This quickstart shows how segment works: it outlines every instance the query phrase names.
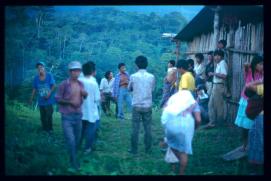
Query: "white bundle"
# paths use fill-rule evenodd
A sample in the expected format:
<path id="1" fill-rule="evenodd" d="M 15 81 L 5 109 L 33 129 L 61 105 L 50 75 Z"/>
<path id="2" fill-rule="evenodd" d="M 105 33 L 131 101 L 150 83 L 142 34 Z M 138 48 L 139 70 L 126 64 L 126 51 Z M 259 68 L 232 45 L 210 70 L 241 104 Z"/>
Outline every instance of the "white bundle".
<path id="1" fill-rule="evenodd" d="M 190 91 L 186 90 L 181 90 L 179 91 L 170 97 L 167 103 L 167 105 L 164 109 L 161 117 L 161 121 L 164 126 L 168 120 L 172 120 L 174 119 L 184 111 L 192 105 L 196 103 L 196 102 L 192 95 Z"/>
<path id="2" fill-rule="evenodd" d="M 165 157 L 165 162 L 170 163 L 176 163 L 180 161 L 178 159 L 170 148 L 171 147 L 168 147 Z"/>

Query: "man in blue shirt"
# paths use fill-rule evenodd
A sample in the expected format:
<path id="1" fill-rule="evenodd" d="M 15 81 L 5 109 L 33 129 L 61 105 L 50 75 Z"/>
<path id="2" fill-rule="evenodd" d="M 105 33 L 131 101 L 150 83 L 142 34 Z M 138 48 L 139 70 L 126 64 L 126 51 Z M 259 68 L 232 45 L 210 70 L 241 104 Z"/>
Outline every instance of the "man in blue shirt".
<path id="1" fill-rule="evenodd" d="M 50 132 L 53 130 L 52 121 L 53 109 L 53 105 L 55 102 L 54 95 L 53 97 L 53 92 L 55 88 L 55 81 L 52 75 L 52 74 L 46 72 L 45 69 L 45 63 L 43 62 L 39 62 L 36 64 L 37 72 L 38 70 L 38 75 L 36 75 L 33 81 L 33 89 L 31 97 L 29 102 L 32 104 L 33 98 L 37 92 L 38 96 L 38 103 L 40 111 L 40 116 L 42 125 L 42 129 L 45 131 Z"/>

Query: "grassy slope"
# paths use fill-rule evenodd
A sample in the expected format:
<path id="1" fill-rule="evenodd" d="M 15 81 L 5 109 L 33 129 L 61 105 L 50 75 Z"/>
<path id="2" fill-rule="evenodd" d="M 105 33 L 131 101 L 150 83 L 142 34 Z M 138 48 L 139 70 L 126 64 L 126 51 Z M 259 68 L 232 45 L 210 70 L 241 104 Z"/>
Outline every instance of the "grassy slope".
<path id="1" fill-rule="evenodd" d="M 163 132 L 160 121 L 160 111 L 153 111 L 153 151 L 151 155 L 144 154 L 143 133 L 143 127 L 141 126 L 139 145 L 139 156 L 134 158 L 127 153 L 130 143 L 131 123 L 129 119 L 122 123 L 113 118 L 109 118 L 102 116 L 101 123 L 101 130 L 99 136 L 99 140 L 96 146 L 96 151 L 86 156 L 82 154 L 80 149 L 79 154 L 82 170 L 77 173 L 71 173 L 67 171 L 68 163 L 68 157 L 66 151 L 61 127 L 60 114 L 55 112 L 54 115 L 54 132 L 51 137 L 40 131 L 39 112 L 30 109 L 15 102 L 6 102 L 6 108 L 5 131 L 5 147 L 6 175 L 71 175 L 75 174 L 84 175 L 174 175 L 168 164 L 164 162 L 164 155 L 159 148 L 159 139 L 163 137 Z M 240 145 L 240 130 L 234 127 L 223 127 L 210 130 L 200 130 L 195 133 L 193 145 L 193 155 L 189 157 L 189 161 L 186 174 L 191 175 L 240 175 L 248 174 L 249 170 L 246 158 L 240 160 L 229 162 L 223 161 L 219 156 Z"/>

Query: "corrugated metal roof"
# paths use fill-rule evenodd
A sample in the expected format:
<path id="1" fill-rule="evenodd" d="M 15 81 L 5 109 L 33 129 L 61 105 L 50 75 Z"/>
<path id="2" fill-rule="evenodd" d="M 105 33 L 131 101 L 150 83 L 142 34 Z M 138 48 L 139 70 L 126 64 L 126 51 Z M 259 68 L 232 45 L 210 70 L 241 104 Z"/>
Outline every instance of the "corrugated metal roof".
<path id="1" fill-rule="evenodd" d="M 212 9 L 216 7 L 214 6 L 205 6 L 177 35 L 174 39 L 177 39 L 183 41 L 190 41 L 195 37 L 199 35 L 211 32 L 213 29 L 214 12 Z M 255 5 L 237 5 L 233 6 L 221 6 L 220 15 L 220 22 L 226 16 L 234 16 L 238 18 L 238 20 L 241 20 L 242 24 L 246 24 L 250 22 L 254 23 L 255 22 L 259 22 L 263 21 L 263 6 Z"/>

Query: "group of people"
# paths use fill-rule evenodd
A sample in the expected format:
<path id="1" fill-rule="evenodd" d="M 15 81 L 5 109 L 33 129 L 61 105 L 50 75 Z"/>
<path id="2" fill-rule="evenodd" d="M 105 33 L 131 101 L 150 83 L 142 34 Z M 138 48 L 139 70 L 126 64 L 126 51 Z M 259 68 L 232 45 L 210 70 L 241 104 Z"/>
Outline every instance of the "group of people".
<path id="1" fill-rule="evenodd" d="M 134 62 L 136 66 L 137 70 L 134 74 L 129 75 L 123 62 L 118 65 L 119 72 L 114 79 L 112 71 L 107 71 L 99 86 L 95 78 L 96 74 L 95 63 L 89 61 L 82 66 L 80 62 L 76 61 L 70 62 L 68 66 L 70 76 L 59 85 L 55 95 L 54 92 L 56 88 L 54 79 L 52 74 L 45 71 L 45 66 L 44 62 L 38 62 L 36 66 L 38 73 L 33 82 L 33 89 L 30 101 L 32 102 L 35 93 L 38 92 L 38 102 L 40 109 L 42 128 L 49 133 L 53 130 L 52 123 L 53 105 L 56 101 L 59 106 L 59 111 L 61 114 L 63 133 L 66 141 L 72 167 L 77 170 L 81 167 L 77 158 L 77 150 L 85 139 L 84 153 L 87 154 L 93 150 L 93 146 L 97 137 L 97 131 L 100 125 L 100 104 L 106 116 L 111 116 L 110 101 L 114 102 L 116 107 L 115 114 L 116 118 L 122 122 L 126 119 L 124 115 L 124 101 L 128 111 L 132 112 L 132 121 L 131 144 L 129 152 L 135 156 L 138 152 L 138 142 L 140 123 L 142 121 L 145 133 L 144 134 L 145 153 L 151 153 L 152 139 L 151 129 L 152 121 L 152 94 L 155 88 L 155 76 L 147 71 L 148 61 L 145 56 L 137 56 Z M 218 49 L 209 52 L 207 65 L 204 64 L 204 55 L 199 53 L 195 55 L 196 61 L 195 67 L 193 59 L 186 60 L 182 59 L 177 61 L 171 60 L 168 63 L 168 67 L 167 74 L 164 79 L 163 96 L 161 102 L 162 113 L 161 120 L 165 133 L 164 144 L 168 146 L 167 157 L 170 152 L 176 160 L 172 162 L 179 162 L 180 168 L 179 173 L 184 175 L 186 166 L 188 162 L 188 155 L 192 154 L 192 141 L 195 129 L 201 124 L 202 120 L 207 122 L 207 128 L 213 128 L 219 123 L 223 122 L 225 97 L 228 89 L 227 82 L 228 67 L 225 58 L 225 39 L 218 42 Z M 246 119 L 246 108 L 248 104 L 248 99 L 245 94 L 246 90 L 257 92 L 258 95 L 263 96 L 263 77 L 262 58 L 255 55 L 250 66 L 246 65 L 245 72 L 246 87 L 243 90 L 237 117 L 236 124 L 246 130 L 250 129 L 250 146 L 251 154 L 250 158 L 255 161 L 263 161 L 262 144 L 263 137 L 262 133 L 263 125 L 263 110 L 253 121 Z M 245 150 L 248 140 L 248 131 L 245 131 L 244 148 Z M 255 142 L 256 139 L 261 141 Z"/>
<path id="2" fill-rule="evenodd" d="M 167 74 L 164 79 L 163 96 L 161 102 L 161 106 L 163 112 L 161 121 L 165 129 L 165 137 L 161 144 L 161 148 L 167 148 L 166 156 L 165 160 L 170 163 L 180 162 L 180 174 L 183 174 L 188 160 L 188 154 L 192 154 L 192 149 L 191 144 L 194 132 L 192 128 L 197 127 L 197 123 L 206 122 L 205 128 L 213 128 L 225 122 L 225 100 L 229 97 L 228 72 L 227 60 L 225 58 L 227 55 L 225 50 L 226 40 L 220 40 L 216 50 L 207 53 L 208 59 L 207 65 L 204 62 L 204 56 L 200 53 L 195 54 L 196 64 L 194 67 L 194 59 L 178 60 L 175 68 L 175 60 L 169 60 Z M 252 58 L 251 64 L 245 64 L 244 72 L 245 86 L 242 92 L 235 124 L 243 129 L 243 143 L 242 151 L 248 151 L 249 162 L 263 165 L 263 58 L 257 55 Z M 254 91 L 250 99 L 244 92 Z M 189 90 L 192 96 L 188 95 L 185 90 Z M 187 118 L 197 120 L 195 121 L 188 121 Z M 254 116 L 248 116 L 250 113 Z M 247 148 L 248 142 L 250 146 Z M 190 97 L 190 101 L 187 99 Z"/>
<path id="3" fill-rule="evenodd" d="M 57 102 L 61 116 L 63 131 L 70 159 L 71 167 L 77 171 L 80 167 L 77 157 L 77 150 L 85 140 L 84 150 L 84 154 L 89 154 L 92 150 L 97 137 L 97 132 L 100 125 L 100 101 L 102 104 L 102 109 L 107 116 L 111 115 L 110 106 L 110 101 L 116 102 L 116 110 L 115 115 L 121 122 L 125 119 L 124 115 L 123 104 L 125 100 L 128 110 L 132 112 L 132 122 L 131 147 L 128 151 L 132 154 L 137 154 L 138 137 L 139 133 L 140 121 L 143 121 L 145 132 L 145 150 L 147 154 L 151 152 L 152 139 L 151 132 L 152 110 L 152 93 L 155 87 L 155 80 L 154 76 L 146 71 L 149 62 L 145 56 L 138 56 L 135 60 L 136 67 L 138 71 L 130 76 L 126 71 L 125 63 L 118 64 L 119 72 L 114 79 L 112 71 L 107 71 L 104 78 L 101 81 L 100 88 L 95 78 L 96 74 L 95 62 L 89 61 L 82 66 L 79 61 L 73 61 L 68 64 L 69 76 L 66 80 L 62 81 L 58 87 L 55 96 L 54 91 L 56 87 L 54 78 L 52 74 L 45 71 L 45 62 L 39 62 L 35 65 L 39 73 L 35 77 L 33 83 L 33 90 L 30 99 L 31 104 L 35 95 L 38 92 L 38 103 L 40 110 L 40 114 L 43 130 L 51 134 L 53 130 L 52 122 L 53 108 L 53 104 Z"/>

